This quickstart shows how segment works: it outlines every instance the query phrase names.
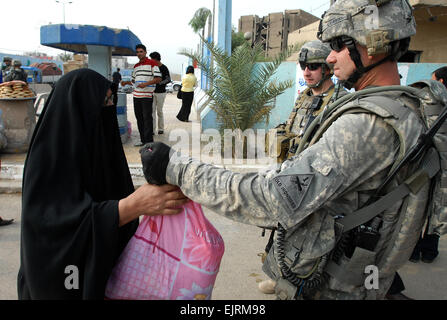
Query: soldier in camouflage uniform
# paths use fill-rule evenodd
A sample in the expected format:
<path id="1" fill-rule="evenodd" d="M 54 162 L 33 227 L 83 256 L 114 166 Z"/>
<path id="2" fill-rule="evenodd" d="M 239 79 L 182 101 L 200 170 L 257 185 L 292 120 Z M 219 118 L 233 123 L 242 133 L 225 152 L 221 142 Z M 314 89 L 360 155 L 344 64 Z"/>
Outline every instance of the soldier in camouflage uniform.
<path id="1" fill-rule="evenodd" d="M 287 122 L 279 125 L 273 130 L 277 143 L 271 145 L 277 147 L 269 152 L 270 156 L 277 158 L 277 162 L 281 163 L 295 155 L 301 137 L 303 136 L 306 129 L 312 122 L 324 109 L 329 104 L 347 93 L 339 86 L 335 87 L 331 79 L 332 74 L 332 66 L 325 61 L 331 50 L 328 44 L 324 44 L 319 39 L 305 43 L 299 53 L 299 64 L 303 74 L 307 87 L 298 97 Z"/>
<path id="2" fill-rule="evenodd" d="M 2 72 L 2 76 L 3 82 L 7 82 L 5 80 L 6 77 L 12 69 L 12 60 L 10 57 L 6 57 L 6 55 L 3 59 L 2 69 L 1 72 Z"/>
<path id="3" fill-rule="evenodd" d="M 356 233 L 344 238 L 345 230 L 338 227 L 345 218 L 362 218 L 357 213 L 375 194 L 397 162 L 418 139 L 425 129 L 414 107 L 417 103 L 412 98 L 391 91 L 350 100 L 345 97 L 338 100 L 343 103 L 331 117 L 322 119 L 320 128 L 306 149 L 282 164 L 280 169 L 263 173 L 237 173 L 179 156 L 163 143 L 148 144 L 141 151 L 144 173 L 150 183 L 167 183 L 178 186 L 187 197 L 230 219 L 252 225 L 278 228 L 276 240 L 265 261 L 263 269 L 270 278 L 277 282 L 275 289 L 279 299 L 383 299 L 391 285 L 396 271 L 407 262 L 422 230 L 429 194 L 429 186 L 425 179 L 408 196 L 387 206 L 372 222 L 355 229 Z M 375 3 L 369 0 L 338 0 L 325 14 L 320 26 L 319 38 L 324 42 L 330 42 L 332 50 L 327 61 L 334 65 L 334 73 L 348 87 L 361 91 L 366 88 L 401 84 L 396 61 L 407 51 L 410 37 L 415 34 L 415 23 L 411 7 L 406 0 L 382 0 Z M 379 287 L 366 287 L 364 267 L 369 265 L 378 267 Z M 387 185 L 387 193 L 416 171 L 416 166 L 406 166 Z M 377 10 L 379 21 L 371 21 L 371 9 Z M 367 248 L 373 242 L 373 248 Z"/>
<path id="4" fill-rule="evenodd" d="M 330 53 L 330 46 L 318 40 L 308 42 L 303 45 L 299 53 L 299 58 L 298 62 L 303 72 L 304 79 L 308 88 L 301 93 L 296 100 L 295 107 L 292 111 L 287 122 L 276 127 L 273 131 L 276 137 L 276 148 L 269 152 L 270 156 L 277 158 L 277 162 L 281 163 L 295 155 L 300 141 L 306 130 L 320 113 L 324 112 L 327 105 L 348 93 L 340 85 L 335 85 L 331 79 L 333 73 L 331 64 L 327 63 L 326 59 Z M 270 280 L 266 280 L 259 283 L 258 287 L 261 292 L 268 294 L 274 294 L 275 281 Z M 262 262 L 264 262 L 267 251 L 262 257 Z M 271 242 L 268 243 L 266 250 L 267 250 Z"/>
<path id="5" fill-rule="evenodd" d="M 14 81 L 20 81 L 27 82 L 27 73 L 21 68 L 22 64 L 20 60 L 14 60 L 13 64 L 13 68 L 11 69 L 9 73 L 4 79 L 5 82 Z"/>

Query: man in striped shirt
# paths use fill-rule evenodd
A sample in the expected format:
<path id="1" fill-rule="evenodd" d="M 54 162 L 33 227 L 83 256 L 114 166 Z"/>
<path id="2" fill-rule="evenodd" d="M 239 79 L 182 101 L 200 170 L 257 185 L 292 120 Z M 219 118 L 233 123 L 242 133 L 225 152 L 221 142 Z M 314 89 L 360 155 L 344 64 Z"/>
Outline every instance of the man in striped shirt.
<path id="1" fill-rule="evenodd" d="M 161 82 L 162 78 L 157 62 L 151 59 L 147 58 L 147 51 L 145 46 L 141 44 L 136 46 L 136 52 L 140 62 L 135 65 L 132 75 L 132 81 L 125 81 L 121 82 L 122 86 L 129 84 L 134 84 L 135 88 L 133 92 L 134 109 L 137 122 L 138 129 L 140 136 L 140 142 L 135 143 L 135 146 L 140 146 L 153 141 L 153 119 L 152 115 L 153 93 L 157 83 Z"/>

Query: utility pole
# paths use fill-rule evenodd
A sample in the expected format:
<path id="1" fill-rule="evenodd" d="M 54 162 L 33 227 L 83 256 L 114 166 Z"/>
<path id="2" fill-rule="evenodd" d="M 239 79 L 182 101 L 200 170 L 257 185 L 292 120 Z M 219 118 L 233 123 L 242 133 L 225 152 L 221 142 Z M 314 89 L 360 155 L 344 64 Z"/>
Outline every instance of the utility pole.
<path id="1" fill-rule="evenodd" d="M 65 5 L 68 4 L 72 4 L 73 2 L 74 1 L 60 0 L 55 0 L 56 3 L 61 4 L 62 4 L 63 10 L 63 22 L 65 26 L 66 21 L 65 20 Z"/>
<path id="2" fill-rule="evenodd" d="M 72 4 L 73 2 L 74 1 L 60 0 L 55 0 L 56 3 L 61 4 L 62 4 L 63 10 L 63 23 L 65 27 L 66 22 L 65 17 L 65 5 L 68 4 Z M 65 56 L 67 55 L 67 51 L 64 50 L 64 54 Z"/>
<path id="3" fill-rule="evenodd" d="M 217 0 L 212 0 L 213 2 L 212 20 L 211 33 L 211 37 L 213 42 L 215 42 L 215 16 L 216 18 L 215 11 L 215 1 Z"/>

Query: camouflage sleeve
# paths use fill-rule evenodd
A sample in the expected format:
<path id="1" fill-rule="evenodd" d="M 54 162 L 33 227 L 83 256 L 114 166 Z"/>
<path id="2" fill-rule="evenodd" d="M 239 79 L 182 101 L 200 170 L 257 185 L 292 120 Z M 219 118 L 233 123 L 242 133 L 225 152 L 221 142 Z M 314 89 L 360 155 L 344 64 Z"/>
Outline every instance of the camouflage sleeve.
<path id="1" fill-rule="evenodd" d="M 167 179 L 168 183 L 180 186 L 184 194 L 191 199 L 230 219 L 249 224 L 261 226 L 276 226 L 279 221 L 287 230 L 296 226 L 312 213 L 327 205 L 348 190 L 383 172 L 391 165 L 398 150 L 398 140 L 392 128 L 381 119 L 373 115 L 363 114 L 352 114 L 342 116 L 328 129 L 319 142 L 283 164 L 279 172 L 270 172 L 266 174 L 250 173 L 240 174 L 185 158 L 170 161 L 167 168 Z"/>
<path id="2" fill-rule="evenodd" d="M 445 194 L 441 190 L 441 179 L 436 181 L 436 182 L 432 201 L 430 205 L 429 217 L 428 221 L 429 223 L 428 230 L 428 234 L 436 234 L 440 236 L 447 234 L 447 199 L 445 199 Z"/>

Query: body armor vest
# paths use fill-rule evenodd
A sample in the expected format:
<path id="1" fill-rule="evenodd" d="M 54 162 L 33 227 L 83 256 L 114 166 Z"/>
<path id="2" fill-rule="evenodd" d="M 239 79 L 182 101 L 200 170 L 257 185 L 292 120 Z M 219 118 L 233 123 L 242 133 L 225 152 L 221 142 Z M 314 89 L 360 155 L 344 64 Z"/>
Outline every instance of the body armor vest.
<path id="1" fill-rule="evenodd" d="M 292 111 L 286 123 L 280 125 L 274 129 L 270 130 L 269 137 L 272 137 L 277 143 L 270 147 L 267 141 L 267 146 L 269 146 L 269 155 L 277 159 L 277 162 L 280 163 L 294 156 L 298 147 L 300 139 L 303 135 L 306 129 L 318 115 L 322 112 L 326 106 L 335 100 L 335 88 L 333 85 L 325 94 L 316 96 L 310 95 L 311 91 L 311 88 L 307 88 L 298 98 Z"/>
<path id="2" fill-rule="evenodd" d="M 276 293 L 282 299 L 296 299 L 298 290 L 303 293 L 300 298 L 319 299 L 382 299 L 391 285 L 395 272 L 407 262 L 418 240 L 428 213 L 433 207 L 429 202 L 433 184 L 439 189 L 442 185 L 442 153 L 445 147 L 438 148 L 439 142 L 447 137 L 447 123 L 434 138 L 435 148 L 429 149 L 418 162 L 403 166 L 386 187 L 387 196 L 402 186 L 410 191 L 400 198 L 391 197 L 391 202 L 371 215 L 381 221 L 373 228 L 367 229 L 365 245 L 360 241 L 353 246 L 354 237 L 344 237 L 343 225 L 335 220 L 335 231 L 337 246 L 329 252 L 314 252 L 300 258 L 300 251 L 306 239 L 306 231 L 299 229 L 286 237 L 282 234 L 277 235 L 283 239 L 282 243 L 272 247 L 263 266 L 264 271 L 277 282 Z M 369 113 L 380 117 L 393 128 L 400 140 L 400 150 L 394 166 L 398 164 L 410 148 L 416 144 L 422 133 L 426 132 L 430 124 L 428 115 L 433 115 L 434 111 L 433 106 L 438 103 L 437 110 L 439 116 L 439 98 L 435 97 L 426 82 L 420 86 L 421 90 L 416 96 L 400 90 L 365 95 L 343 105 L 337 109 L 325 119 L 311 140 L 309 145 L 316 143 L 331 124 L 341 115 L 349 113 Z M 365 284 L 365 266 L 377 266 L 379 273 L 379 289 L 367 290 Z M 285 277 L 278 261 L 279 254 L 290 258 L 283 260 L 295 275 L 294 279 Z M 361 217 L 365 208 L 346 214 L 347 218 Z M 354 249 L 347 254 L 346 245 L 350 245 Z M 436 216 L 442 216 L 443 211 L 438 210 Z M 355 236 L 362 234 L 357 227 Z M 372 242 L 374 246 L 368 247 L 368 241 Z M 296 287 L 296 283 L 301 283 L 301 288 Z M 368 207 L 373 207 L 378 201 Z M 437 174 L 437 179 L 432 179 Z"/>

